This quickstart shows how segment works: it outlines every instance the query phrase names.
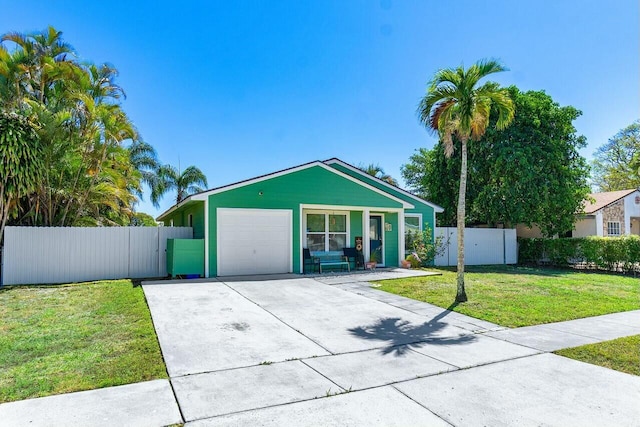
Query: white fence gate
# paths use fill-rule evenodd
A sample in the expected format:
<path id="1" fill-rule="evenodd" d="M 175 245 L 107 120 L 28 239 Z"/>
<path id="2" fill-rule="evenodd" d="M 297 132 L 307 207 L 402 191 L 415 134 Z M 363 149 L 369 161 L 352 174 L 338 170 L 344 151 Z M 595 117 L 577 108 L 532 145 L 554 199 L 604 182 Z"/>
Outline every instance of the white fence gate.
<path id="1" fill-rule="evenodd" d="M 166 242 L 168 238 L 193 238 L 193 232 L 191 227 L 6 227 L 4 237 L 4 246 L 2 260 L 2 285 L 27 284 L 60 283 L 112 279 L 162 277 L 166 276 Z"/>
<path id="2" fill-rule="evenodd" d="M 465 228 L 465 265 L 482 265 L 513 264 L 517 264 L 517 242 L 515 229 L 473 228 Z M 453 266 L 457 265 L 457 229 L 454 227 L 435 227 L 435 237 L 443 236 L 444 242 L 448 243 L 442 254 L 436 257 L 434 261 L 436 266 Z"/>

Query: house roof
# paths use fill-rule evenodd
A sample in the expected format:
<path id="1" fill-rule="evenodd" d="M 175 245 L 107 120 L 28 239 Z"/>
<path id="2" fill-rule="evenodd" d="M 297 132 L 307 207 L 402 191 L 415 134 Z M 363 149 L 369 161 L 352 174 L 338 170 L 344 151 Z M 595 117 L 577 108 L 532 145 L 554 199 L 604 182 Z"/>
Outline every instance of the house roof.
<path id="1" fill-rule="evenodd" d="M 332 158 L 324 161 L 325 164 L 339 164 L 345 167 L 350 170 L 368 178 L 372 179 L 385 186 L 409 197 L 422 203 L 432 207 L 436 213 L 440 213 L 444 212 L 444 208 L 437 205 L 421 198 L 410 192 L 401 188 L 390 184 L 382 180 L 377 177 L 370 175 L 360 169 L 337 158 Z"/>
<path id="2" fill-rule="evenodd" d="M 601 209 L 637 191 L 637 189 L 630 189 L 626 190 L 622 190 L 609 192 L 593 193 L 588 196 L 594 200 L 593 204 L 591 201 L 587 200 L 584 210 L 584 213 L 588 214 L 592 214 Z"/>
<path id="3" fill-rule="evenodd" d="M 158 216 L 155 220 L 160 221 L 168 215 L 183 206 L 193 201 L 203 201 L 210 195 L 215 194 L 249 185 L 269 179 L 303 170 L 312 167 L 318 166 L 330 172 L 338 175 L 368 189 L 384 196 L 399 203 L 406 208 L 413 208 L 414 206 L 407 202 L 385 191 L 380 189 L 329 166 L 323 162 L 319 161 L 313 161 L 304 164 L 263 175 L 234 183 L 214 188 L 190 195 Z"/>

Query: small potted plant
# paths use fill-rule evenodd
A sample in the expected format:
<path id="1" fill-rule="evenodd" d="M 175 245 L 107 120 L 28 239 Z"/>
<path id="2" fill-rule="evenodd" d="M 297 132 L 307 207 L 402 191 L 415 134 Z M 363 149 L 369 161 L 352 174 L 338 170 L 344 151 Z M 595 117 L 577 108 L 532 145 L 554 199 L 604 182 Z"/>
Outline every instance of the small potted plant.
<path id="1" fill-rule="evenodd" d="M 377 249 L 370 254 L 370 258 L 368 262 L 366 262 L 366 269 L 375 270 L 376 266 L 380 261 L 380 251 L 381 250 Z"/>

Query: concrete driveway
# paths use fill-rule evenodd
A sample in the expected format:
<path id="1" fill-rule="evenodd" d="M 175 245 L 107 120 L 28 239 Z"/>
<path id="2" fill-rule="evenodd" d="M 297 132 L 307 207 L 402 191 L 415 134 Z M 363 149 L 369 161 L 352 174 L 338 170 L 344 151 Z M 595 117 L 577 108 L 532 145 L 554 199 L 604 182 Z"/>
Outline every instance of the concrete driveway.
<path id="1" fill-rule="evenodd" d="M 228 280 L 203 283 L 147 284 L 144 288 L 181 413 L 188 426 L 279 425 L 379 425 L 383 426 L 430 425 L 640 425 L 640 378 L 556 356 L 534 346 L 519 345 L 500 335 L 502 327 L 425 304 L 377 291 L 356 276 L 336 280 L 331 278 L 288 278 L 277 280 Z"/>

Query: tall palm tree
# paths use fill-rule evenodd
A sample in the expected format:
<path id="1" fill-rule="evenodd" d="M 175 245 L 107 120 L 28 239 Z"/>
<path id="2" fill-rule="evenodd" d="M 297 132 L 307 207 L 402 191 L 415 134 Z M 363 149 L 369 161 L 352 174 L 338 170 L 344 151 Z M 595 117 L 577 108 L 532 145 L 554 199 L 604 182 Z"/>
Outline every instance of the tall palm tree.
<path id="1" fill-rule="evenodd" d="M 134 139 L 127 149 L 129 154 L 131 164 L 140 176 L 142 182 L 146 184 L 151 188 L 156 185 L 157 179 L 157 172 L 160 166 L 155 149 L 148 143 L 141 139 Z M 141 188 L 135 188 L 134 191 L 141 199 L 142 195 Z"/>
<path id="2" fill-rule="evenodd" d="M 357 167 L 366 173 L 390 184 L 394 186 L 398 186 L 398 181 L 391 176 L 385 173 L 384 169 L 378 164 L 372 164 L 366 165 L 361 164 Z"/>
<path id="3" fill-rule="evenodd" d="M 491 74 L 508 70 L 496 60 L 481 60 L 467 69 L 462 66 L 452 69 L 442 69 L 436 72 L 428 87 L 426 95 L 422 99 L 417 110 L 420 122 L 427 128 L 437 133 L 448 157 L 454 153 L 454 137 L 460 143 L 461 159 L 461 166 L 457 213 L 458 246 L 457 267 L 457 287 L 456 302 L 463 302 L 467 301 L 464 283 L 464 246 L 465 202 L 467 175 L 467 145 L 469 140 L 478 141 L 484 134 L 489 122 L 490 111 L 493 104 L 498 114 L 496 128 L 502 129 L 509 125 L 514 115 L 514 105 L 507 92 L 494 82 L 489 82 L 479 85 L 481 79 Z"/>
<path id="4" fill-rule="evenodd" d="M 158 169 L 156 182 L 152 185 L 151 200 L 155 207 L 159 207 L 159 201 L 165 193 L 172 190 L 176 190 L 176 203 L 180 202 L 190 195 L 198 192 L 205 191 L 203 187 L 207 187 L 207 179 L 203 172 L 195 166 L 189 166 L 182 172 L 170 165 L 161 165 Z"/>

